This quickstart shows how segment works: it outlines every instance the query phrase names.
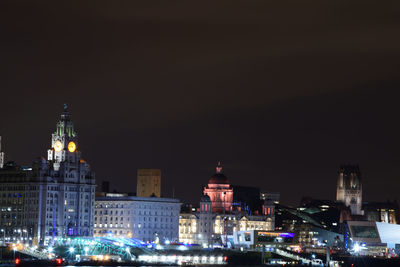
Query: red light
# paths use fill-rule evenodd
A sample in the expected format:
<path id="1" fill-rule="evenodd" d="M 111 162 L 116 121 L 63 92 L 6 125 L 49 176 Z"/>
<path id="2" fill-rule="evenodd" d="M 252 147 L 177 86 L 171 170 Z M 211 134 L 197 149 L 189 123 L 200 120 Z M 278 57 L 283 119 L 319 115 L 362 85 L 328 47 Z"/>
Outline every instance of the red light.
<path id="1" fill-rule="evenodd" d="M 20 264 L 20 259 L 16 258 L 18 259 L 15 259 L 15 263 L 16 265 Z"/>
<path id="2" fill-rule="evenodd" d="M 57 264 L 61 264 L 62 262 L 62 261 L 59 257 L 57 260 Z"/>
<path id="3" fill-rule="evenodd" d="M 227 262 L 228 258 L 227 256 L 224 256 L 224 261 Z"/>

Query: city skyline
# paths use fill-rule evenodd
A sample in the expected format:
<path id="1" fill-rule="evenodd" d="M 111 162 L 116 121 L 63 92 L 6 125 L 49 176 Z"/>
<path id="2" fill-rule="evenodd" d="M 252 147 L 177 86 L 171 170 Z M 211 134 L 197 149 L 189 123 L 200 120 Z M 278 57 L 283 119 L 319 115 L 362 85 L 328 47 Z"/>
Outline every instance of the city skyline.
<path id="1" fill-rule="evenodd" d="M 0 75 L 1 100 L 0 133 L 6 160 L 14 160 L 19 164 L 29 164 L 37 157 L 46 155 L 52 133 L 63 103 L 69 103 L 74 122 L 80 134 L 80 148 L 96 174 L 99 187 L 102 180 L 110 180 L 112 188 L 121 191 L 136 188 L 136 170 L 140 168 L 160 168 L 163 174 L 162 185 L 164 195 L 171 196 L 173 191 L 183 201 L 197 202 L 218 160 L 224 164 L 224 171 L 232 184 L 260 186 L 263 190 L 281 192 L 282 202 L 297 205 L 303 196 L 334 199 L 338 168 L 342 164 L 359 164 L 363 179 L 363 199 L 382 201 L 399 198 L 399 168 L 400 130 L 397 121 L 400 80 L 398 70 L 400 40 L 397 33 L 399 23 L 394 2 L 379 10 L 369 3 L 362 3 L 362 13 L 357 3 L 303 3 L 307 8 L 280 3 L 244 2 L 231 3 L 228 9 L 224 3 L 209 3 L 213 7 L 188 3 L 175 4 L 132 3 L 121 5 L 100 3 L 94 8 L 77 3 L 53 6 L 40 3 L 21 5 L 6 1 L 0 11 L 0 20 L 6 29 L 0 38 L 3 53 Z"/>
<path id="2" fill-rule="evenodd" d="M 158 266 L 272 266 L 281 265 L 304 266 L 400 266 L 400 104 L 400 34 L 400 2 L 391 0 L 378 4 L 368 1 L 268 1 L 262 0 L 204 1 L 51 1 L 6 0 L 0 2 L 0 262 L 17 266 L 93 266 L 101 265 Z"/>
<path id="3" fill-rule="evenodd" d="M 102 186 L 102 181 L 111 182 L 110 192 L 115 191 L 113 192 L 133 193 L 137 193 L 135 188 L 128 189 L 122 190 L 117 190 L 118 186 L 119 185 L 115 186 L 113 179 L 98 179 L 96 182 L 97 186 L 98 186 L 96 191 L 101 192 Z M 224 166 L 221 161 L 217 161 L 215 175 L 218 175 L 219 173 L 224 174 L 222 167 Z M 257 184 L 245 184 L 235 183 L 239 185 L 255 186 L 260 188 L 261 192 L 271 192 L 274 190 L 266 190 Z M 61 116 L 65 116 L 64 115 L 66 111 L 68 113 L 68 117 L 70 116 L 68 104 L 64 103 L 63 106 L 63 111 Z M 173 191 L 171 195 L 166 194 L 161 189 L 161 195 L 170 197 L 174 194 L 174 197 L 180 198 L 180 196 L 175 194 Z M 193 198 L 194 199 L 186 200 L 186 202 L 196 203 L 198 200 L 195 195 Z M 316 195 L 304 195 L 301 197 L 316 197 Z M 30 163 L 20 165 L 31 166 L 34 160 Z M 9 161 L 13 161 L 12 159 L 8 159 L 3 163 L 7 163 Z M 137 179 L 136 175 L 135 180 L 135 185 L 138 184 Z M 168 184 L 168 180 L 167 182 L 164 178 L 163 182 Z M 199 194 L 200 197 L 205 193 L 203 192 Z M 175 185 L 172 185 L 173 190 L 175 190 Z M 283 197 L 283 201 L 285 204 L 286 199 Z M 338 174 L 342 166 L 342 165 L 338 169 Z M 214 175 L 209 175 L 209 177 L 214 177 Z M 367 199 L 367 201 L 372 201 L 372 199 Z M 324 198 L 327 199 L 332 200 L 332 198 Z M 333 188 L 329 189 L 334 192 Z M 15 162 L 16 164 L 20 164 L 19 162 Z M 192 192 L 189 188 L 188 192 Z M 393 200 L 389 198 L 385 200 Z M 4 153 L 4 151 L 0 151 L 0 152 Z M 354 165 L 357 167 L 358 169 L 358 165 Z M 140 171 L 140 168 L 136 169 Z M 80 144 L 79 147 L 80 150 Z M 150 170 L 152 169 L 147 169 Z M 209 172 L 212 173 L 214 172 Z"/>

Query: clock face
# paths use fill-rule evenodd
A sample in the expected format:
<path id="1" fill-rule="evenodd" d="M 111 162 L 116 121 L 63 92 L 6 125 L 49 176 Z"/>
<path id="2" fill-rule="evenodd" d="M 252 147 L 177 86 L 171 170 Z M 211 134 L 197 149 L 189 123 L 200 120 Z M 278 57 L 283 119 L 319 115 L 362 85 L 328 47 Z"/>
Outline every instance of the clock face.
<path id="1" fill-rule="evenodd" d="M 76 149 L 76 144 L 72 141 L 68 143 L 68 149 L 70 153 L 71 151 L 71 153 L 75 151 Z"/>
<path id="2" fill-rule="evenodd" d="M 62 150 L 63 148 L 63 144 L 62 146 L 61 140 L 60 142 L 59 140 L 55 142 L 53 148 L 54 146 L 54 150 L 58 152 Z"/>

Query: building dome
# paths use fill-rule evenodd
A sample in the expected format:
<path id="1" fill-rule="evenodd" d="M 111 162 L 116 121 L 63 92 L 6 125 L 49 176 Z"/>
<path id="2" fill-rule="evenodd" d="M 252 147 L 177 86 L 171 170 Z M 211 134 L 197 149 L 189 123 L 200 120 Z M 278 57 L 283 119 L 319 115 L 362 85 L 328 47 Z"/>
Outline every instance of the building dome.
<path id="1" fill-rule="evenodd" d="M 220 173 L 217 173 L 212 176 L 211 176 L 209 180 L 209 184 L 229 184 L 229 182 L 227 178 L 224 174 Z"/>
<path id="2" fill-rule="evenodd" d="M 220 162 L 218 162 L 216 169 L 216 173 L 210 177 L 209 182 L 209 184 L 229 184 L 228 178 L 222 173 L 222 166 Z"/>

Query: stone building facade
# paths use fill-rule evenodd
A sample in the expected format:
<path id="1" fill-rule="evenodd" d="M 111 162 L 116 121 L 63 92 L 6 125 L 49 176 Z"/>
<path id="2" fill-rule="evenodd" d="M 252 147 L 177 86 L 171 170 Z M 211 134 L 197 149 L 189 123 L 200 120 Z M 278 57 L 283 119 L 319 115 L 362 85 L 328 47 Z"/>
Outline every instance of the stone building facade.
<path id="1" fill-rule="evenodd" d="M 88 163 L 81 158 L 81 153 L 78 148 L 78 137 L 66 105 L 51 139 L 51 147 L 48 151 L 48 159 L 41 158 L 34 162 L 31 167 L 22 167 L 10 162 L 0 172 L 0 201 L 1 205 L 0 216 L 0 230 L 5 231 L 4 238 L 7 243 L 18 240 L 38 244 L 49 244 L 53 238 L 71 236 L 92 236 L 93 232 L 95 186 L 95 177 Z"/>
<path id="2" fill-rule="evenodd" d="M 169 241 L 178 241 L 179 217 L 179 213 L 181 204 L 178 199 L 166 198 L 129 196 L 126 194 L 112 194 L 108 193 L 103 196 L 96 197 L 94 225 L 94 236 L 105 236 L 110 235 L 136 238 L 147 242 L 160 241 L 158 242 Z"/>

